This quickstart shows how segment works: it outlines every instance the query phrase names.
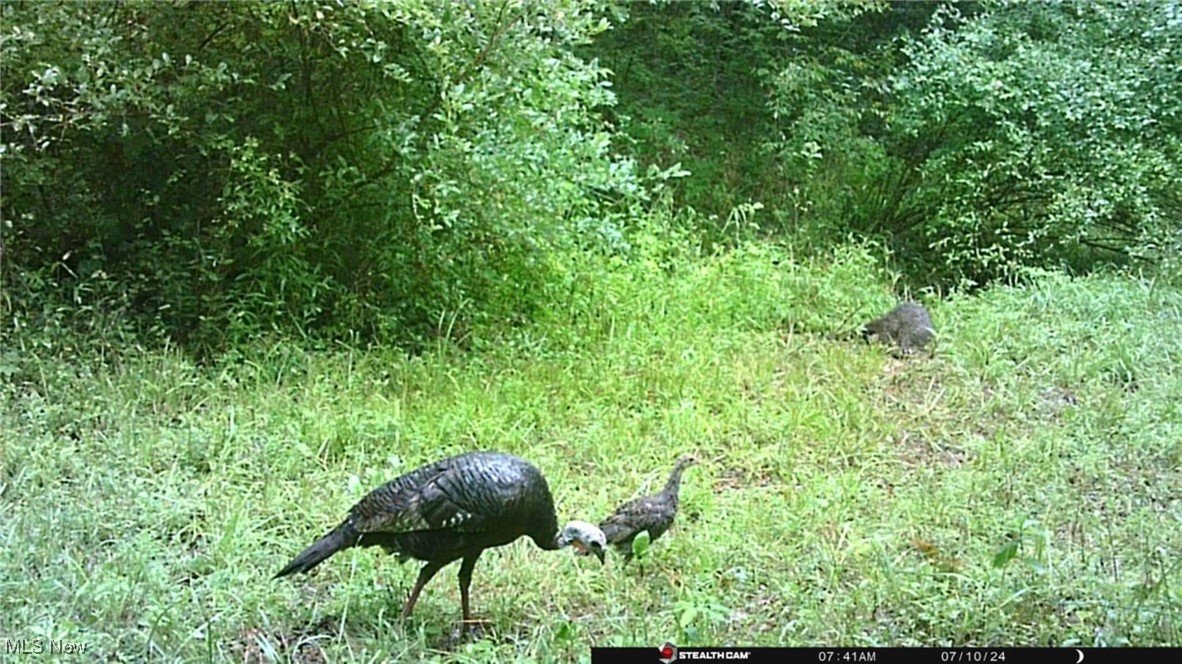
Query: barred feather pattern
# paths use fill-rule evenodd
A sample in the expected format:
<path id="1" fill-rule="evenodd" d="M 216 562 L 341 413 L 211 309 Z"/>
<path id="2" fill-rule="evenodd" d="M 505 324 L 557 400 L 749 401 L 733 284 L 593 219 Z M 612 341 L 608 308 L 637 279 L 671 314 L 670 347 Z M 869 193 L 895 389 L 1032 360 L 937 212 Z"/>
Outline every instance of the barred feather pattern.
<path id="1" fill-rule="evenodd" d="M 528 535 L 540 548 L 551 550 L 558 548 L 555 542 L 558 526 L 552 495 L 544 476 L 529 462 L 514 456 L 497 452 L 470 452 L 426 465 L 376 488 L 351 508 L 345 521 L 309 549 L 316 549 L 309 559 L 301 561 L 302 554 L 277 576 L 308 570 L 339 551 L 355 546 L 379 546 L 389 553 L 429 562 L 449 562 L 485 549 L 504 545 Z"/>
<path id="2" fill-rule="evenodd" d="M 655 541 L 669 530 L 675 520 L 679 507 L 679 494 L 683 471 L 698 462 L 693 456 L 686 456 L 679 459 L 662 491 L 654 495 L 640 497 L 626 502 L 618 507 L 615 512 L 599 524 L 606 537 L 609 544 L 625 557 L 625 563 L 632 558 L 632 542 L 640 532 L 648 530 L 650 541 Z"/>

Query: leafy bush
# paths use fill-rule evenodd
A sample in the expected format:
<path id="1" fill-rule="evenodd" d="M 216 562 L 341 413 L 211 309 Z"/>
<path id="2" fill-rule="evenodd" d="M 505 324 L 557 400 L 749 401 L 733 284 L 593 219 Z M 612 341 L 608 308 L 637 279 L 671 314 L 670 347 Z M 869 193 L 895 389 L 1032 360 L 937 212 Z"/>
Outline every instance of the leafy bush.
<path id="1" fill-rule="evenodd" d="M 1109 2 L 1101 3 L 997 3 L 982 15 L 964 20 L 953 7 L 939 12 L 924 36 L 903 49 L 911 62 L 891 79 L 899 104 L 889 116 L 893 142 L 925 157 L 918 163 L 918 182 L 907 195 L 915 213 L 911 226 L 891 229 L 924 255 L 915 257 L 937 275 L 980 282 L 1011 275 L 1021 266 L 1089 268 L 1145 260 L 1176 265 L 1182 226 L 1182 205 L 1175 175 L 1182 170 L 1182 83 L 1177 64 L 1182 58 L 1182 17 L 1176 4 Z"/>
<path id="2" fill-rule="evenodd" d="M 855 2 L 772 0 L 716 3 L 655 1 L 647 3 L 618 3 L 619 26 L 598 36 L 589 51 L 611 68 L 620 103 L 611 116 L 631 141 L 626 145 L 642 164 L 668 167 L 678 163 L 690 173 L 674 187 L 675 201 L 716 220 L 701 230 L 716 233 L 731 209 L 752 201 L 768 202 L 781 199 L 789 187 L 775 169 L 769 168 L 764 143 L 778 129 L 774 110 L 767 105 L 769 81 L 775 73 L 810 54 L 815 42 L 811 25 L 846 26 L 850 19 L 877 5 L 872 0 Z"/>
<path id="3" fill-rule="evenodd" d="M 432 2 L 293 5 L 245 3 L 120 3 L 97 10 L 81 4 L 5 3 L 0 102 L 4 158 L 5 270 L 36 273 L 59 294 L 99 273 L 117 284 L 133 313 L 195 349 L 215 349 L 268 331 L 408 341 L 433 333 L 443 313 L 472 325 L 500 325 L 527 313 L 547 276 L 541 272 L 547 250 L 612 235 L 612 205 L 640 193 L 630 165 L 611 157 L 611 135 L 599 124 L 598 109 L 614 103 L 601 68 L 570 55 L 570 48 L 607 27 L 590 1 L 573 0 L 513 7 L 482 4 L 440 8 Z M 17 308 L 46 294 L 15 297 Z"/>
<path id="4" fill-rule="evenodd" d="M 983 284 L 1017 275 L 1023 267 L 1065 268 L 1084 271 L 1116 265 L 1155 265 L 1175 274 L 1182 248 L 1182 203 L 1174 174 L 1181 171 L 1182 80 L 1174 63 L 1182 60 L 1182 23 L 1176 3 L 1023 3 L 995 2 L 942 6 L 931 2 L 869 6 L 881 11 L 830 14 L 795 33 L 776 34 L 764 13 L 747 12 L 750 29 L 730 28 L 725 43 L 760 72 L 769 112 L 745 120 L 725 107 L 702 104 L 693 114 L 692 126 L 671 122 L 669 135 L 692 136 L 697 125 L 718 141 L 755 147 L 756 162 L 726 194 L 758 200 L 771 210 L 769 228 L 791 237 L 798 247 L 828 247 L 854 234 L 889 246 L 911 285 L 921 287 Z M 681 104 L 677 93 L 695 89 L 697 77 L 655 79 L 641 95 L 645 110 L 663 109 L 661 117 L 675 119 L 704 94 Z M 670 55 L 679 41 L 649 40 L 649 48 Z M 727 99 L 754 99 L 751 89 L 741 87 Z M 693 171 L 710 172 L 679 153 Z M 713 153 L 700 157 L 718 166 L 722 158 Z"/>

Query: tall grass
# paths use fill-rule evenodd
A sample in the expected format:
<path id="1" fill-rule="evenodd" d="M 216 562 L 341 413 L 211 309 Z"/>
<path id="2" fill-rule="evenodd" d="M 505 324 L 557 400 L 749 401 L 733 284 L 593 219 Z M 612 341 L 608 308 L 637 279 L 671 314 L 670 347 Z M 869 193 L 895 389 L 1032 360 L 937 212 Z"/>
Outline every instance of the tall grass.
<path id="1" fill-rule="evenodd" d="M 442 345 L 415 359 L 383 349 L 311 352 L 288 344 L 262 344 L 204 368 L 175 352 L 134 350 L 81 359 L 36 344 L 37 330 L 25 330 L 9 352 L 0 419 L 0 636 L 81 641 L 112 660 L 332 661 L 587 661 L 591 645 L 719 644 L 788 645 L 1179 644 L 1182 595 L 1180 478 L 1182 293 L 1131 278 L 1038 276 L 1028 285 L 930 303 L 941 338 L 934 358 L 899 361 L 845 337 L 861 322 L 891 306 L 890 277 L 864 248 L 804 259 L 765 243 L 705 256 L 686 243 L 654 241 L 640 261 L 574 255 L 560 265 L 568 278 L 536 324 L 470 354 Z M 480 448 L 520 453 L 549 477 L 562 518 L 597 520 L 626 498 L 660 487 L 679 453 L 695 450 L 708 461 L 686 472 L 678 525 L 630 568 L 538 550 L 524 540 L 483 556 L 473 583 L 474 610 L 493 624 L 489 637 L 456 645 L 447 638 L 459 615 L 454 565 L 436 578 L 405 625 L 396 618 L 417 570 L 369 550 L 341 553 L 307 577 L 271 582 L 270 576 L 374 485 L 442 455 Z"/>

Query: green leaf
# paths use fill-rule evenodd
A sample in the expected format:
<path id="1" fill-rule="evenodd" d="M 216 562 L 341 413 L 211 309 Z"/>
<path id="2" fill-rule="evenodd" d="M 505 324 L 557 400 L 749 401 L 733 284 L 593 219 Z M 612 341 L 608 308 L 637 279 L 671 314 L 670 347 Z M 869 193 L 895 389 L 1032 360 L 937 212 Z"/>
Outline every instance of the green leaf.
<path id="1" fill-rule="evenodd" d="M 1000 548 L 993 558 L 992 565 L 999 568 L 1005 565 L 1014 559 L 1017 555 L 1019 546 L 1019 542 L 1017 540 L 1008 542 Z"/>
<path id="2" fill-rule="evenodd" d="M 632 545 L 632 551 L 634 556 L 638 558 L 643 556 L 649 548 L 651 544 L 651 539 L 648 531 L 643 531 L 634 538 Z"/>

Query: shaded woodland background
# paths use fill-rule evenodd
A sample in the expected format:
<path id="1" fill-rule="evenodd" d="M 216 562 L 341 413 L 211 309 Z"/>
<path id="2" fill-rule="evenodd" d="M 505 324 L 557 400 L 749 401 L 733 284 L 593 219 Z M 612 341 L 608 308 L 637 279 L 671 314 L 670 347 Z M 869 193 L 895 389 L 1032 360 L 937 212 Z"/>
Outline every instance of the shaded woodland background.
<path id="1" fill-rule="evenodd" d="M 144 343 L 172 342 L 202 357 L 268 335 L 325 343 L 379 343 L 413 350 L 440 336 L 467 346 L 505 342 L 505 332 L 527 323 L 567 324 L 589 314 L 579 306 L 614 263 L 652 259 L 679 242 L 705 253 L 753 239 L 780 242 L 807 256 L 852 242 L 867 247 L 904 276 L 900 288 L 946 292 L 1019 279 L 1027 267 L 1085 272 L 1127 268 L 1175 271 L 1182 242 L 1182 100 L 1182 9 L 1177 2 L 603 2 L 599 1 L 440 3 L 423 0 L 394 3 L 5 3 L 0 10 L 4 332 L 97 326 Z"/>

